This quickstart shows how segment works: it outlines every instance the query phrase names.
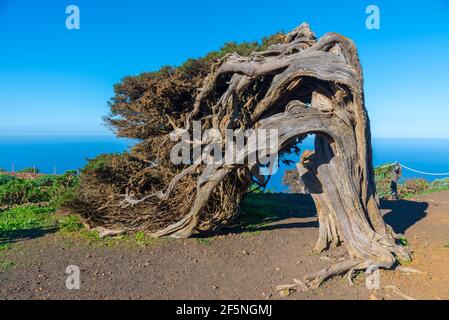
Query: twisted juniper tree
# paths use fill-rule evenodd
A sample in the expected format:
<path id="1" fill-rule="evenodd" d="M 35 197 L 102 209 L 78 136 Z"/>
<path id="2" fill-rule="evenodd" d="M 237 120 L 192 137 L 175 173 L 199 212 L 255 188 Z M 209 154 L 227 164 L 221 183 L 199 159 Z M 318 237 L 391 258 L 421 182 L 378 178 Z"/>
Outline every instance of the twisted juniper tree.
<path id="1" fill-rule="evenodd" d="M 81 187 L 76 207 L 89 224 L 117 228 L 151 230 L 154 236 L 188 237 L 195 232 L 211 229 L 230 220 L 237 214 L 240 203 L 252 183 L 265 184 L 264 178 L 258 174 L 258 164 L 243 162 L 209 165 L 203 163 L 173 164 L 170 160 L 170 151 L 177 142 L 170 138 L 184 132 L 191 133 L 194 121 L 201 121 L 201 130 L 214 129 L 225 136 L 225 130 L 270 129 L 278 130 L 279 154 L 288 152 L 309 134 L 315 134 L 315 152 L 304 152 L 299 166 L 299 178 L 315 200 L 319 221 L 319 238 L 314 249 L 321 251 L 332 245 L 344 245 L 348 254 L 347 259 L 307 277 L 308 284 L 316 287 L 329 276 L 355 269 L 365 269 L 371 266 L 391 268 L 398 259 L 408 259 L 408 254 L 395 241 L 395 235 L 382 219 L 375 194 L 369 121 L 364 102 L 363 76 L 356 48 L 352 41 L 336 33 L 329 33 L 318 39 L 305 23 L 286 35 L 276 35 L 274 43 L 264 48 L 249 48 L 255 51 L 246 56 L 230 52 L 207 68 L 198 61 L 185 66 L 183 70 L 164 70 L 169 74 L 161 79 L 151 79 L 143 84 L 122 88 L 127 94 L 117 95 L 112 105 L 112 115 L 107 121 L 118 129 L 119 134 L 144 139 L 130 154 L 87 166 L 81 178 Z M 256 145 L 249 145 L 237 155 L 245 161 L 258 151 Z M 192 149 L 196 144 L 224 143 L 224 140 L 189 141 Z M 182 97 L 176 101 L 166 100 L 173 96 Z M 129 135 L 130 122 L 134 133 Z"/>

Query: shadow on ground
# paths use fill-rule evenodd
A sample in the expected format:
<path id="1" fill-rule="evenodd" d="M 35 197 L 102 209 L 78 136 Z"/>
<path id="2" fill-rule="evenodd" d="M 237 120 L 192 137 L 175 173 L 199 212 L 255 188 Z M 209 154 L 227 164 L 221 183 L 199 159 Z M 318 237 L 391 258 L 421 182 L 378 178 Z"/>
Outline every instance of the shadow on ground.
<path id="1" fill-rule="evenodd" d="M 390 225 L 396 233 L 404 234 L 409 228 L 422 219 L 428 215 L 426 211 L 428 207 L 428 203 L 424 202 L 420 202 L 407 200 L 399 200 L 395 201 L 387 200 L 381 200 L 381 209 L 385 209 L 389 210 L 383 217 L 386 223 Z"/>
<path id="2" fill-rule="evenodd" d="M 48 234 L 54 233 L 58 231 L 58 227 L 40 227 L 38 228 L 27 229 L 12 231 L 0 232 L 0 245 L 8 244 L 23 241 L 37 238 L 42 237 Z"/>
<path id="3" fill-rule="evenodd" d="M 311 196 L 304 194 L 272 193 L 256 193 L 248 195 L 242 204 L 240 215 L 233 225 L 200 235 L 196 237 L 207 237 L 218 234 L 225 235 L 227 234 L 282 229 L 319 227 L 318 220 L 308 221 L 297 221 L 281 223 L 273 223 L 292 218 L 311 218 L 317 215 L 315 204 Z M 399 200 L 395 201 L 385 200 L 381 200 L 381 209 L 388 210 L 383 216 L 386 223 L 390 225 L 396 233 L 402 234 L 413 225 L 425 217 L 427 213 L 428 203 L 406 200 Z"/>
<path id="4" fill-rule="evenodd" d="M 307 218 L 316 217 L 317 214 L 314 202 L 310 195 L 289 193 L 252 193 L 247 195 L 241 206 L 241 213 L 231 226 L 221 228 L 217 230 L 200 235 L 196 237 L 207 237 L 218 234 L 224 235 L 228 234 L 237 233 L 282 229 L 318 227 L 318 220 L 301 222 L 296 221 L 283 223 L 272 223 L 292 218 Z"/>

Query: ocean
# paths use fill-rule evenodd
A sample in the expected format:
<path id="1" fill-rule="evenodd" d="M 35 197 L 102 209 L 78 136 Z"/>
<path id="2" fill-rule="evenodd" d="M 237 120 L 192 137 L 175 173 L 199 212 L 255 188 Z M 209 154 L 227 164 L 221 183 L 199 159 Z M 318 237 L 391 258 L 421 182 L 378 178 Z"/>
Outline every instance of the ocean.
<path id="1" fill-rule="evenodd" d="M 65 136 L 57 137 L 43 136 L 23 137 L 0 136 L 0 168 L 11 171 L 13 165 L 16 171 L 34 166 L 44 173 L 62 173 L 68 170 L 75 170 L 81 168 L 86 164 L 88 159 L 103 153 L 120 152 L 127 150 L 133 145 L 134 141 L 125 139 L 121 139 L 111 136 Z M 397 161 L 411 168 L 427 172 L 449 172 L 449 139 L 373 139 L 373 161 L 375 166 Z M 268 188 L 278 192 L 286 191 L 287 187 L 282 185 L 282 178 L 284 170 L 294 169 L 294 166 L 288 166 L 281 164 L 279 170 L 270 180 Z M 431 180 L 442 177 L 418 174 L 407 170 L 403 170 L 404 179 L 421 177 Z M 300 146 L 302 150 L 313 149 L 313 140 L 309 138 Z M 292 156 L 292 161 L 298 161 L 299 156 Z"/>
<path id="2" fill-rule="evenodd" d="M 0 167 L 9 171 L 14 167 L 14 171 L 35 166 L 43 173 L 55 173 L 60 174 L 70 170 L 74 170 L 84 167 L 88 160 L 100 154 L 122 152 L 128 149 L 134 142 L 126 139 L 120 139 L 113 136 L 32 136 L 20 136 L 16 137 L 8 136 L 0 136 Z"/>
<path id="3" fill-rule="evenodd" d="M 373 163 L 375 167 L 396 162 L 398 162 L 412 169 L 424 172 L 435 173 L 449 173 L 449 139 L 390 139 L 372 138 L 373 158 Z M 295 165 L 288 166 L 281 164 L 277 173 L 271 177 L 268 187 L 273 191 L 282 192 L 287 190 L 288 188 L 282 185 L 283 171 L 295 169 Z M 404 169 L 403 168 L 402 179 L 420 178 L 424 178 L 430 181 L 441 178 L 449 178 L 449 175 L 443 176 L 424 175 Z M 313 150 L 313 139 L 309 136 L 300 146 L 302 150 Z M 298 163 L 300 156 L 296 156 L 291 159 Z"/>

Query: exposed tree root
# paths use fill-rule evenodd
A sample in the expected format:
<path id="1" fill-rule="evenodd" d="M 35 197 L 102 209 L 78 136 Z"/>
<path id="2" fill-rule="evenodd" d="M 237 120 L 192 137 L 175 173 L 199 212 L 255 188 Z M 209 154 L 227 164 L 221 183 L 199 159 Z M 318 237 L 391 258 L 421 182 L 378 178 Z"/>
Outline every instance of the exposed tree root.
<path id="1" fill-rule="evenodd" d="M 310 288 L 315 289 L 319 287 L 322 283 L 324 281 L 329 278 L 333 276 L 340 275 L 347 272 L 349 270 L 357 269 L 362 264 L 362 260 L 346 260 L 346 261 L 334 264 L 324 269 L 312 274 L 305 276 L 304 279 L 306 283 Z"/>
<path id="2" fill-rule="evenodd" d="M 385 289 L 388 290 L 392 291 L 401 297 L 406 300 L 417 300 L 403 293 L 395 286 L 386 286 Z"/>
<path id="3" fill-rule="evenodd" d="M 411 268 L 400 266 L 399 266 L 394 269 L 402 272 L 407 273 L 423 274 L 425 272 L 422 272 L 422 271 Z"/>

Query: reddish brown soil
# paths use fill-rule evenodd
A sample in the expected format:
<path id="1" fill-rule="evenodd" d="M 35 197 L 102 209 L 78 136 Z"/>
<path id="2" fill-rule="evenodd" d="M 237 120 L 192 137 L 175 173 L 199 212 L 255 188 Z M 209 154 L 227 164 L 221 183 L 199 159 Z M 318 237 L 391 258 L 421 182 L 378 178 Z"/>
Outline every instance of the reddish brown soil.
<path id="1" fill-rule="evenodd" d="M 31 180 L 36 179 L 44 175 L 44 174 L 37 173 L 19 172 L 14 173 L 12 172 L 0 172 L 0 175 L 4 175 L 13 176 L 17 178 L 23 179 L 27 179 Z"/>
<path id="2" fill-rule="evenodd" d="M 350 287 L 346 278 L 336 277 L 324 283 L 319 289 L 302 293 L 297 292 L 285 298 L 275 290 L 276 286 L 291 283 L 293 278 L 301 279 L 305 275 L 327 266 L 331 263 L 317 255 L 309 254 L 317 238 L 317 220 L 309 212 L 282 220 L 265 227 L 259 233 L 247 234 L 237 229 L 225 235 L 217 236 L 205 241 L 196 239 L 178 240 L 168 240 L 142 248 L 131 248 L 122 246 L 108 247 L 92 247 L 83 242 L 76 242 L 71 246 L 67 246 L 67 239 L 56 233 L 50 233 L 17 244 L 11 249 L 1 253 L 3 258 L 14 262 L 14 267 L 6 271 L 0 271 L 0 299 L 369 299 L 373 293 L 366 289 L 363 275 L 357 276 L 354 287 Z M 449 250 L 443 247 L 449 243 L 449 192 L 441 192 L 406 201 L 383 202 L 385 218 L 397 231 L 405 234 L 414 253 L 414 260 L 405 266 L 422 270 L 423 274 L 408 274 L 395 271 L 382 271 L 381 286 L 395 285 L 406 295 L 419 299 L 449 299 Z M 81 269 L 81 289 L 72 291 L 65 289 L 65 270 L 68 265 L 78 265 Z M 396 294 L 382 289 L 379 294 L 385 299 L 403 299 Z"/>
<path id="3" fill-rule="evenodd" d="M 413 254 L 413 260 L 404 266 L 422 271 L 422 274 L 406 273 L 387 271 L 383 272 L 383 285 L 396 285 L 405 294 L 416 299 L 449 299 L 449 190 L 417 197 L 408 202 L 399 203 L 392 212 L 386 216 L 386 221 L 395 226 L 398 232 L 403 232 L 408 240 Z"/>

